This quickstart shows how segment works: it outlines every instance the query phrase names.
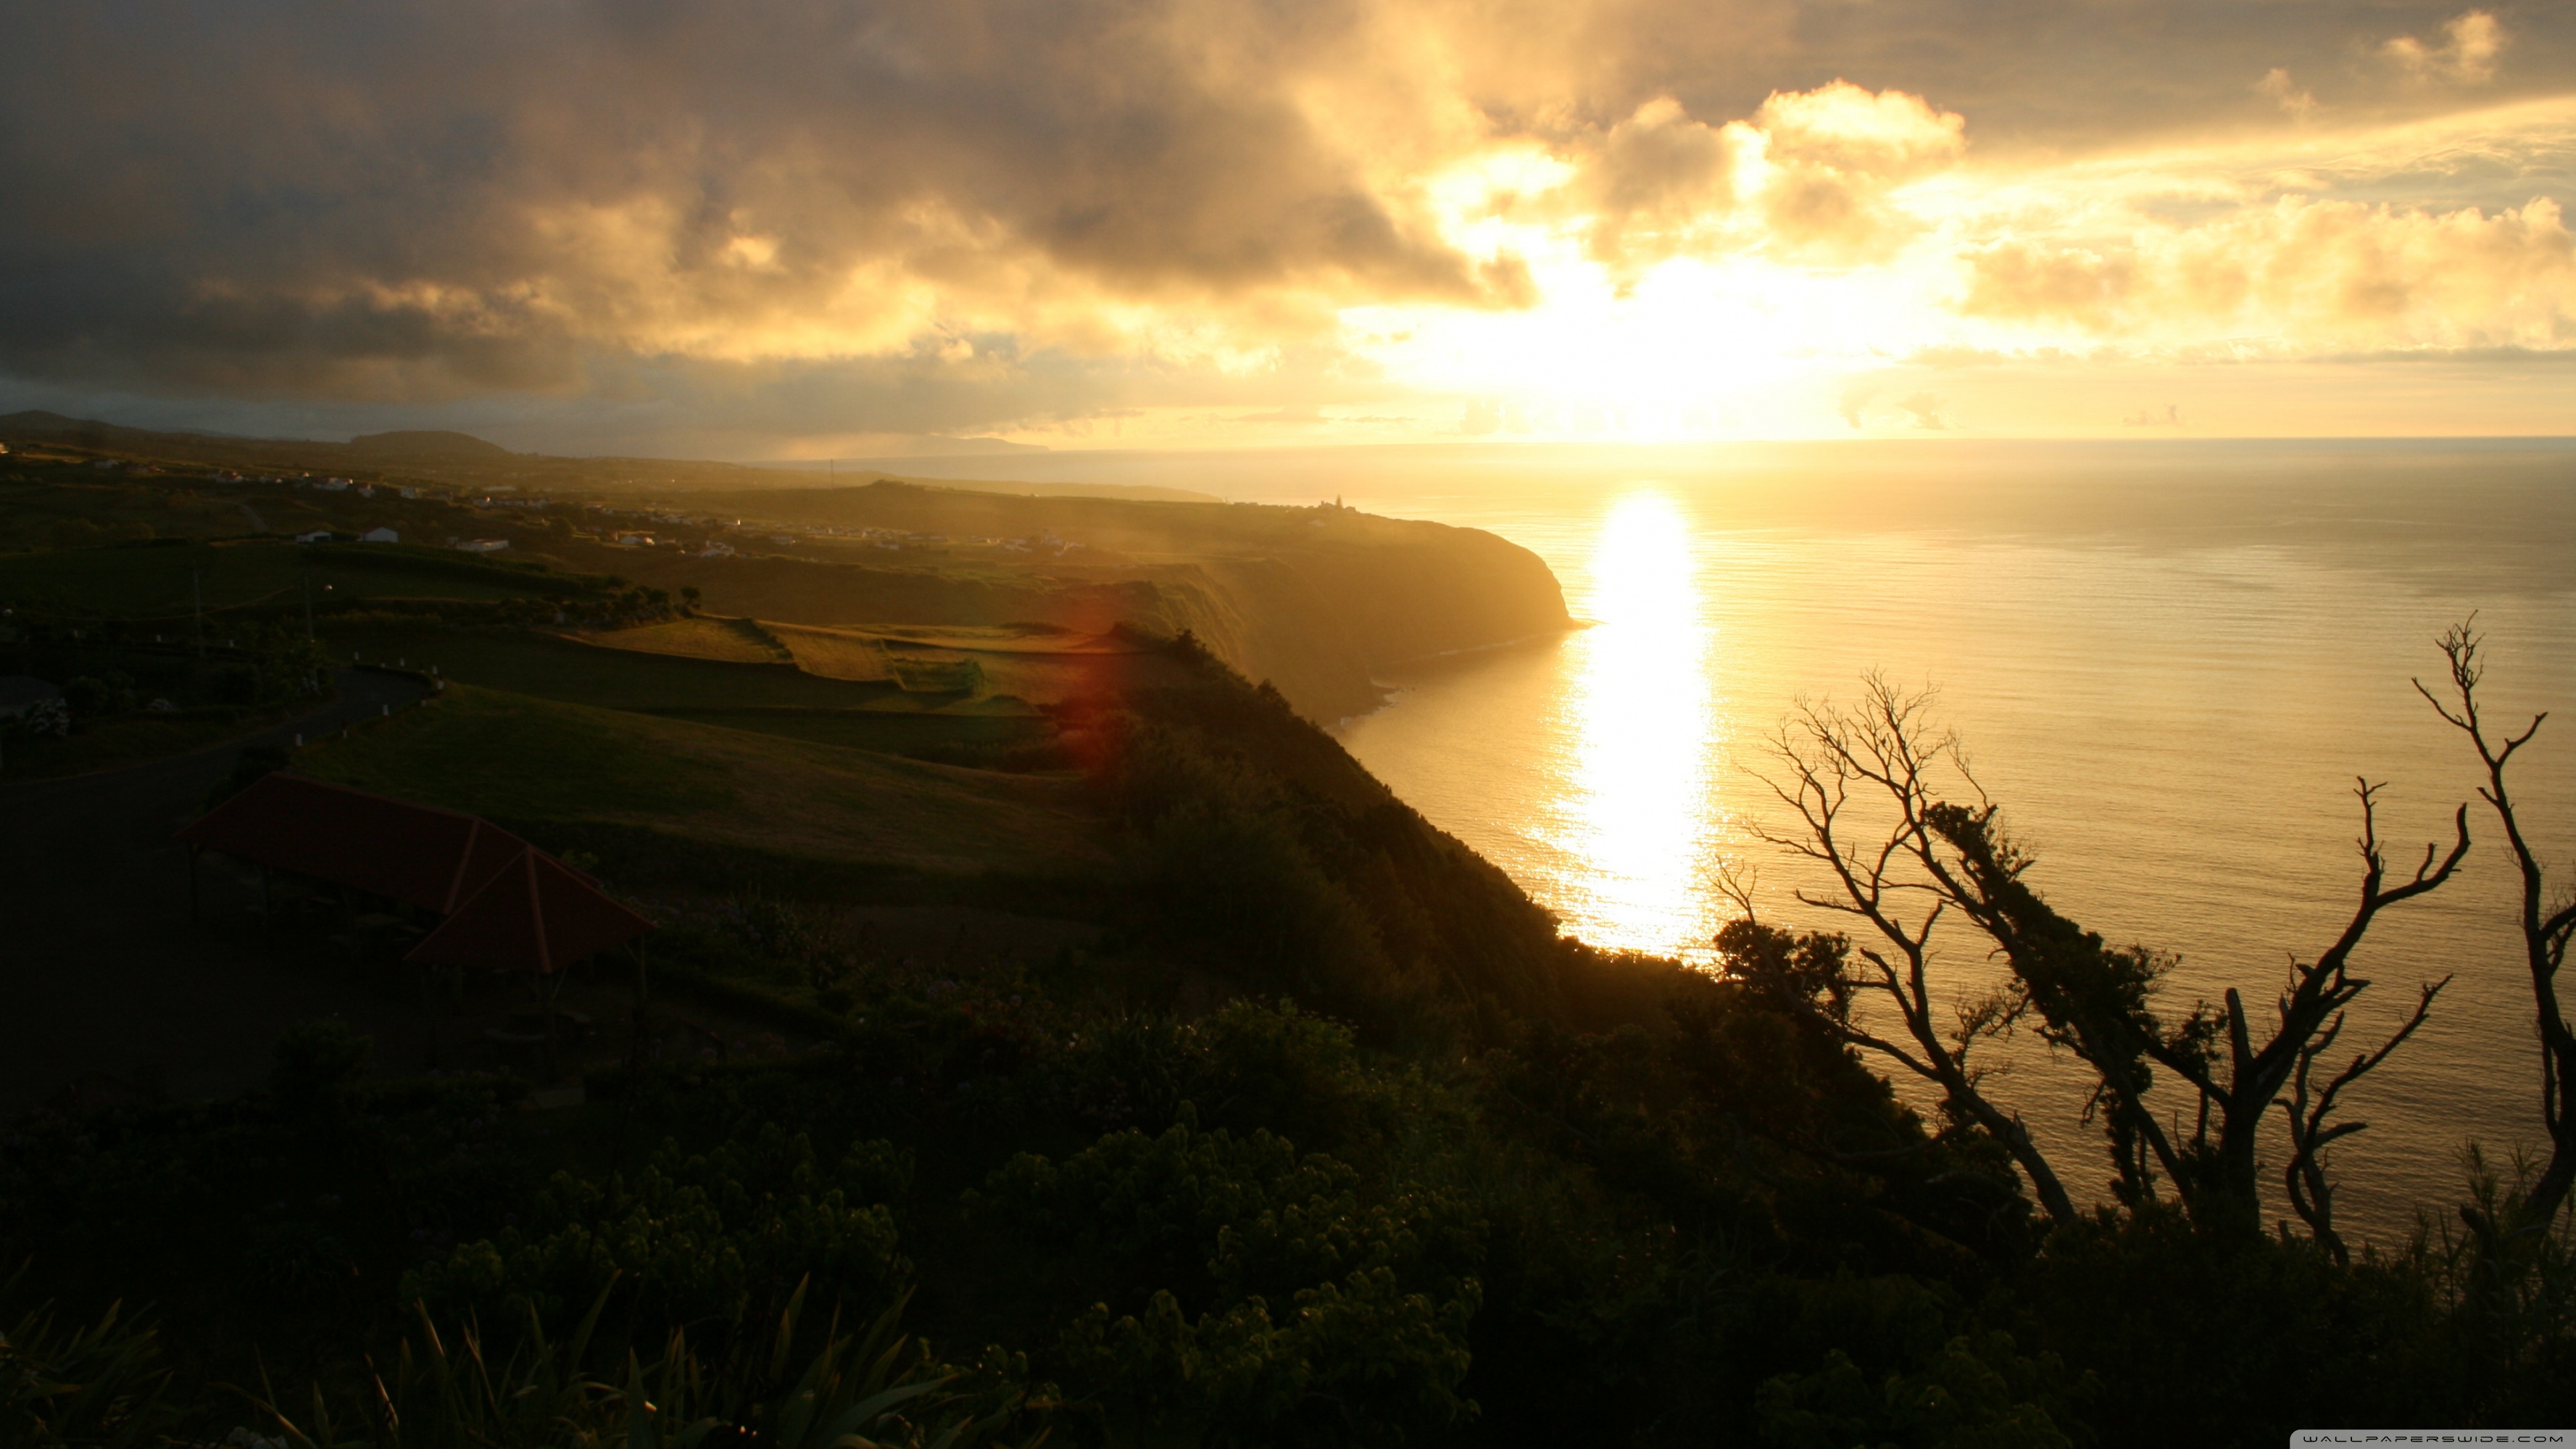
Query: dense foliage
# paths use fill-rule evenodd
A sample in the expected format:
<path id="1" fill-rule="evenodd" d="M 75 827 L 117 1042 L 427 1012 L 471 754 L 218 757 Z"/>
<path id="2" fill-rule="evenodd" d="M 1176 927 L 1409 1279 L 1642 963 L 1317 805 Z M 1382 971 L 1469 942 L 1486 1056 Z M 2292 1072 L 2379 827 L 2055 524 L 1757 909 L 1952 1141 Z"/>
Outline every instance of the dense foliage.
<path id="1" fill-rule="evenodd" d="M 2300 1241 L 2217 1239 L 2170 1214 L 2114 1215 L 2040 1241 L 1993 1166 L 1925 1131 L 1870 1073 L 1742 986 L 1671 974 L 1661 1019 L 1600 1036 L 1544 1030 L 1463 1058 L 1373 1053 L 1346 1028 L 1289 1006 L 1240 1002 L 1195 1022 L 1136 1015 L 1078 1022 L 1021 983 L 1022 1032 L 960 1004 L 873 998 L 902 1019 L 802 1062 L 630 1070 L 584 1118 L 519 1111 L 507 1079 L 365 1084 L 355 1042 L 324 1028 L 292 1037 L 269 1090 L 236 1103 L 23 1122 L 0 1150 L 0 1230 L 22 1255 L 4 1381 L 31 1442 L 107 1442 L 112 1421 L 216 1439 L 236 1424 L 280 1432 L 234 1385 L 268 1377 L 291 1420 L 369 1423 L 371 1373 L 471 1329 L 494 1361 L 585 1343 L 580 1369 L 609 1387 L 682 1349 L 713 1379 L 769 1363 L 777 1393 L 831 1344 L 822 1320 L 861 1325 L 910 1295 L 909 1326 L 970 1351 L 965 1369 L 921 1362 L 961 1412 L 1068 1443 L 1764 1442 L 1782 1445 L 2255 1443 L 2301 1423 L 2532 1422 L 2569 1409 L 2569 1245 L 2445 1242 L 2345 1267 Z M 728 1423 L 777 1410 L 738 1384 Z M 806 1331 L 775 1345 L 779 1316 L 808 1299 Z M 568 1443 L 541 1426 L 499 1443 Z"/>

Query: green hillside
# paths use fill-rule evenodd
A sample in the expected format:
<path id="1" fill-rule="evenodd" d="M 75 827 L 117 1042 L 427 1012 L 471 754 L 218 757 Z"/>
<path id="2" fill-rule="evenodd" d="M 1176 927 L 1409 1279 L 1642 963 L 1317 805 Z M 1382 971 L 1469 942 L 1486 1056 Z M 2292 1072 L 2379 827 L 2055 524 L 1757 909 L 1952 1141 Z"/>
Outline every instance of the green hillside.
<path id="1" fill-rule="evenodd" d="M 1168 637 L 1188 631 L 1248 678 L 1271 681 L 1308 718 L 1333 721 L 1383 702 L 1372 672 L 1395 661 L 1570 627 L 1557 581 L 1534 555 L 1488 533 L 1325 508 L 1287 508 L 1139 497 L 990 492 L 881 478 L 851 486 L 813 486 L 810 477 L 716 465 L 528 457 L 449 437 L 380 437 L 349 445 L 151 434 L 23 415 L 0 425 L 21 446 L 0 463 L 0 597 L 136 615 L 192 609 L 190 569 L 212 608 L 284 608 L 310 575 L 323 604 L 369 598 L 550 599 L 573 587 L 692 589 L 713 613 L 815 626 L 1046 626 L 1097 635 L 1123 624 Z M 392 528 L 400 546 L 294 553 L 272 539 L 324 530 L 351 537 Z M 216 559 L 169 540 L 249 540 L 263 551 Z M 104 544 L 154 544 L 151 559 L 106 563 L 83 557 Z M 469 556 L 450 547 L 469 540 L 487 551 Z M 430 579 L 440 557 L 461 570 Z"/>
<path id="2" fill-rule="evenodd" d="M 1097 868 L 1108 861 L 1103 822 L 1072 782 L 950 768 L 811 741 L 454 685 L 433 701 L 372 728 L 298 752 L 295 768 L 358 787 L 514 822 L 604 823 L 822 859 L 954 874 L 996 871 L 1043 875 Z"/>
<path id="3" fill-rule="evenodd" d="M 580 594 L 597 587 L 598 580 L 488 562 L 458 553 L 382 545 L 298 545 L 282 539 L 240 539 L 207 541 L 158 540 L 137 544 L 0 555 L 0 597 L 21 605 L 66 608 L 133 619 L 191 619 L 200 601 L 211 616 L 303 614 L 308 579 L 316 607 L 327 611 L 357 600 L 442 599 L 473 602 Z"/>
<path id="4" fill-rule="evenodd" d="M 534 630 L 360 617 L 330 622 L 320 633 L 336 659 L 430 667 L 455 680 L 557 700 L 630 710 L 738 707 L 854 709 L 905 706 L 900 690 L 818 677 L 787 663 L 761 663 L 605 647 Z"/>

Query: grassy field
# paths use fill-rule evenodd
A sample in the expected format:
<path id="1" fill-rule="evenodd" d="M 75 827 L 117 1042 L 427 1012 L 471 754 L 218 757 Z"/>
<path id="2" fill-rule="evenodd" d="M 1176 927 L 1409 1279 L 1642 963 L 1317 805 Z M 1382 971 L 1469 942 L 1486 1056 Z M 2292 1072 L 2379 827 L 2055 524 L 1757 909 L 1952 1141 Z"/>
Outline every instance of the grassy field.
<path id="1" fill-rule="evenodd" d="M 855 709 L 884 706 L 885 687 L 872 688 L 806 674 L 789 665 L 610 647 L 525 631 L 465 629 L 403 622 L 351 622 L 325 626 L 324 641 L 344 660 L 357 653 L 369 662 L 407 661 L 413 668 L 435 665 L 443 677 L 545 698 L 626 710 L 741 708 Z"/>
<path id="2" fill-rule="evenodd" d="M 1007 746 L 1035 743 L 1052 737 L 1055 729 L 1045 717 L 1031 710 L 1009 713 L 979 713 L 958 711 L 824 710 L 715 708 L 655 710 L 659 715 L 873 752 L 901 754 L 954 745 Z"/>
<path id="3" fill-rule="evenodd" d="M 203 749 L 264 729 L 286 717 L 284 711 L 266 712 L 245 708 L 192 710 L 169 715 L 137 714 L 108 719 L 65 737 L 10 737 L 0 758 L 0 780 L 14 781 L 106 770 Z"/>
<path id="4" fill-rule="evenodd" d="M 772 623 L 766 628 L 789 652 L 800 669 L 821 677 L 853 681 L 884 681 L 892 679 L 887 653 L 879 637 L 855 631 Z"/>
<path id="5" fill-rule="evenodd" d="M 82 548 L 129 538 L 227 536 L 257 531 L 249 513 L 229 500 L 200 490 L 81 478 L 72 469 L 52 468 L 0 482 L 0 549 Z"/>
<path id="6" fill-rule="evenodd" d="M 908 662 L 973 661 L 983 694 L 1039 702 L 1055 702 L 1083 693 L 1179 683 L 1182 677 L 1167 660 L 1114 637 L 1007 626 L 992 628 L 890 626 L 882 632 L 770 623 L 763 626 L 791 652 L 801 670 L 826 677 L 855 681 L 897 679 Z"/>
<path id="7" fill-rule="evenodd" d="M 570 581 L 491 565 L 460 555 L 451 560 L 407 548 L 355 545 L 305 547 L 281 540 L 242 539 L 230 541 L 132 544 L 0 556 L 0 600 L 109 613 L 135 620 L 182 624 L 191 618 L 200 595 L 213 624 L 231 609 L 300 607 L 307 577 L 319 604 L 352 599 L 429 598 L 488 601 L 548 592 Z"/>
<path id="8" fill-rule="evenodd" d="M 803 740 L 453 685 L 438 700 L 348 738 L 311 747 L 297 756 L 296 768 L 362 788 L 514 820 L 596 821 L 640 826 L 715 842 L 950 874 L 990 871 L 1057 874 L 1106 864 L 1104 833 L 1076 782 L 948 768 Z"/>
<path id="9" fill-rule="evenodd" d="M 600 646 L 649 653 L 741 663 L 793 663 L 795 657 L 754 620 L 705 617 L 686 617 L 635 628 L 604 631 L 587 636 L 587 642 Z"/>

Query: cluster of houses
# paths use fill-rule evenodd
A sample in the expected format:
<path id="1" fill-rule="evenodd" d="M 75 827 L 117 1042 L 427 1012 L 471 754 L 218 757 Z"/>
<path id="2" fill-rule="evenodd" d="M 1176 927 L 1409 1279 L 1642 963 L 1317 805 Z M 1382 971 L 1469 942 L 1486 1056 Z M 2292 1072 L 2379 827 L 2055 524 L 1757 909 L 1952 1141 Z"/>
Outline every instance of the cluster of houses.
<path id="1" fill-rule="evenodd" d="M 395 494 L 404 499 L 418 499 L 424 496 L 423 490 L 413 486 L 385 487 L 336 476 L 316 478 L 310 475 L 299 475 L 295 477 L 265 476 L 255 481 L 265 484 L 291 486 L 327 492 L 353 492 L 361 498 L 374 498 L 380 491 Z M 215 481 L 238 482 L 245 481 L 240 474 L 225 473 L 204 475 Z"/>
<path id="2" fill-rule="evenodd" d="M 400 541 L 398 531 L 392 528 L 380 526 L 358 534 L 352 535 L 337 533 L 329 529 L 317 529 L 295 534 L 295 541 L 300 544 L 318 544 L 339 541 L 353 541 L 365 543 L 396 543 Z"/>
<path id="3" fill-rule="evenodd" d="M 952 539 L 946 535 L 883 528 L 824 524 L 806 530 L 812 538 L 844 540 L 890 551 L 947 546 L 958 543 L 1009 553 L 1063 555 L 1086 546 L 1044 530 L 1037 538 L 983 537 Z M 554 506 L 549 499 L 505 497 L 517 490 L 507 485 L 493 485 L 479 496 L 427 493 L 420 487 L 371 484 L 340 476 L 263 476 L 252 480 L 231 471 L 210 471 L 201 476 L 209 481 L 239 483 L 247 481 L 375 497 L 379 491 L 410 499 L 439 495 L 474 507 L 543 510 Z M 722 519 L 654 509 L 620 509 L 597 503 L 580 504 L 583 512 L 709 532 L 747 532 L 743 518 Z M 685 541 L 632 527 L 602 530 L 604 540 L 625 548 L 687 548 Z M 382 525 L 355 535 L 317 529 L 296 535 L 298 543 L 345 541 L 399 543 L 399 531 Z M 451 538 L 447 546 L 464 552 L 490 554 L 510 548 L 508 538 Z M 737 543 L 711 537 L 691 551 L 696 558 L 736 557 Z M 105 470 L 155 471 L 147 466 L 103 457 L 90 465 Z M 791 546 L 801 541 L 797 534 L 762 534 L 771 545 Z"/>

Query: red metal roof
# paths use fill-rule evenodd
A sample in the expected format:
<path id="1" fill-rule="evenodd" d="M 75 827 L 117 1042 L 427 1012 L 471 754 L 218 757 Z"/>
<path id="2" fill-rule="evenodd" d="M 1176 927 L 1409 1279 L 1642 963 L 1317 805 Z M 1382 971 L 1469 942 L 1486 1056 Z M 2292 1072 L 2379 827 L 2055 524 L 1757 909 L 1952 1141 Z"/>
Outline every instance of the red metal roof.
<path id="1" fill-rule="evenodd" d="M 450 914 L 530 846 L 524 840 L 472 815 L 378 795 L 280 770 L 260 778 L 182 830 L 178 837 L 190 845 L 350 887 L 443 914 Z"/>
<path id="2" fill-rule="evenodd" d="M 535 848 L 526 848 L 406 956 L 413 961 L 471 965 L 548 975 L 596 952 L 635 939 L 653 928 L 648 920 L 599 891 L 589 879 Z"/>
<path id="3" fill-rule="evenodd" d="M 448 918 L 411 952 L 408 959 L 547 973 L 652 930 L 651 923 L 600 891 L 598 882 L 480 817 L 366 792 L 281 770 L 260 778 L 178 833 L 183 842 L 426 909 Z"/>

